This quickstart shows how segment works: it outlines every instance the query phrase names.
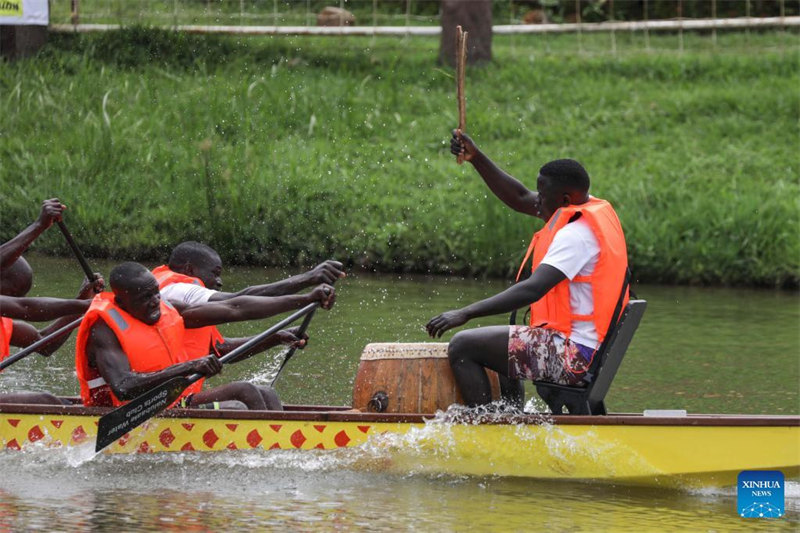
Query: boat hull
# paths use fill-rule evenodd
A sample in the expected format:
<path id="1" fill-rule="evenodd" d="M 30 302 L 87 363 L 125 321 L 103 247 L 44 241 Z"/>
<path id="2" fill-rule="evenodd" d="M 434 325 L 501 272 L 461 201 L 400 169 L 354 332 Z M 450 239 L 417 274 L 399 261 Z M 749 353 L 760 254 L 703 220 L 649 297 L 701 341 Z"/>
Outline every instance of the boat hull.
<path id="1" fill-rule="evenodd" d="M 150 420 L 109 447 L 105 453 L 208 452 L 240 450 L 334 450 L 348 448 L 350 464 L 401 472 L 527 477 L 543 479 L 587 480 L 616 483 L 683 487 L 726 486 L 735 484 L 739 471 L 756 469 L 780 470 L 789 478 L 800 476 L 800 417 L 760 417 L 699 415 L 673 418 L 650 418 L 639 415 L 621 415 L 574 417 L 486 417 L 466 423 L 454 423 L 441 416 L 403 415 L 378 415 L 350 412 L 342 408 L 305 408 L 281 412 L 204 411 L 174 410 Z M 71 446 L 93 450 L 99 416 L 106 411 L 74 407 L 12 406 L 0 406 L 0 447 L 10 450 Z"/>

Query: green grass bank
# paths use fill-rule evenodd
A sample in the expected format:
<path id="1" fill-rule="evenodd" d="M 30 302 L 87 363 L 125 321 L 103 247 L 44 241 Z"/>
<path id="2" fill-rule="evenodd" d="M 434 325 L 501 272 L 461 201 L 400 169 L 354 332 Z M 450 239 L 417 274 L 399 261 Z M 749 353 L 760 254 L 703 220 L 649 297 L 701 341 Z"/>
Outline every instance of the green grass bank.
<path id="1" fill-rule="evenodd" d="M 192 238 L 213 244 L 226 261 L 280 266 L 307 265 L 327 256 L 375 270 L 506 276 L 516 269 L 536 223 L 501 206 L 469 165 L 457 166 L 448 151 L 449 130 L 457 123 L 453 71 L 435 65 L 438 43 L 436 38 L 325 38 L 192 36 L 134 28 L 119 32 L 93 35 L 55 35 L 35 59 L 0 65 L 0 239 L 7 240 L 36 217 L 41 199 L 58 195 L 69 207 L 68 223 L 88 255 L 125 259 L 163 259 L 175 243 Z M 608 35 L 504 36 L 494 39 L 494 63 L 467 72 L 467 128 L 480 147 L 505 169 L 533 188 L 539 165 L 553 158 L 573 157 L 583 162 L 593 178 L 592 193 L 614 203 L 626 230 L 632 267 L 638 281 L 796 287 L 800 281 L 800 125 L 800 75 L 797 33 L 721 33 L 714 44 L 707 34 L 678 37 L 650 35 L 647 49 L 641 35 L 617 34 L 611 46 Z M 49 232 L 34 247 L 49 253 L 69 253 L 58 232 Z"/>

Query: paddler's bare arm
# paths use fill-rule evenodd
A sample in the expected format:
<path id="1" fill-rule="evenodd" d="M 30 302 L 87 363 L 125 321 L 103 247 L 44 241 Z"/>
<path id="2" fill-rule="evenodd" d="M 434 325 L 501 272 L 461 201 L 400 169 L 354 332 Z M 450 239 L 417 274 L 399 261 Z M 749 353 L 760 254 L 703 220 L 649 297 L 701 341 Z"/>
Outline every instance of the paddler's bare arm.
<path id="1" fill-rule="evenodd" d="M 38 341 L 67 323 L 72 322 L 72 317 L 60 319 L 49 325 L 46 329 L 38 330 L 32 325 L 26 322 L 15 320 L 13 326 L 13 331 L 10 341 L 10 345 L 24 348 Z M 69 336 L 71 332 L 67 332 L 38 349 L 37 353 L 45 356 L 49 356 L 54 352 L 60 348 Z"/>
<path id="2" fill-rule="evenodd" d="M 45 297 L 29 297 L 19 298 L 7 296 L 0 296 L 0 316 L 16 319 L 34 321 L 47 321 L 70 315 L 78 315 L 84 313 L 88 310 L 91 300 L 76 300 Z"/>
<path id="3" fill-rule="evenodd" d="M 234 363 L 242 361 L 275 346 L 281 345 L 302 349 L 308 341 L 308 335 L 304 333 L 302 337 L 298 336 L 299 327 L 294 327 L 286 330 L 282 330 L 266 339 L 230 362 Z M 223 343 L 217 345 L 217 350 L 220 356 L 222 356 L 239 347 L 252 339 L 252 337 L 244 337 L 240 338 L 225 338 Z"/>
<path id="4" fill-rule="evenodd" d="M 15 320 L 10 345 L 24 348 L 38 341 L 78 318 L 80 314 L 65 316 L 38 330 L 32 325 L 20 320 Z M 97 293 L 101 292 L 104 288 L 104 281 L 100 273 L 95 273 L 95 281 L 89 282 L 85 278 L 76 298 L 82 300 L 89 300 Z M 69 337 L 71 332 L 67 332 L 49 342 L 37 350 L 40 355 L 49 356 L 60 348 Z"/>
<path id="5" fill-rule="evenodd" d="M 217 291 L 210 297 L 209 301 L 213 302 L 226 300 L 238 296 L 280 296 L 292 294 L 311 286 L 324 283 L 331 284 L 346 276 L 342 263 L 332 260 L 328 260 L 321 263 L 311 270 L 274 283 L 252 286 L 235 293 Z"/>
<path id="6" fill-rule="evenodd" d="M 543 264 L 538 267 L 529 278 L 514 285 L 499 294 L 478 302 L 469 305 L 461 309 L 446 312 L 434 318 L 425 326 L 428 333 L 432 337 L 439 337 L 448 330 L 462 325 L 474 318 L 505 313 L 518 309 L 539 300 L 545 294 L 566 277 L 561 271 L 549 265 Z"/>
<path id="7" fill-rule="evenodd" d="M 451 141 L 451 153 L 457 156 L 463 154 L 465 160 L 471 163 L 493 193 L 508 206 L 516 211 L 540 218 L 538 204 L 538 193 L 527 188 L 518 180 L 498 167 L 490 158 L 480 151 L 469 136 L 454 129 Z"/>
<path id="8" fill-rule="evenodd" d="M 223 368 L 216 356 L 209 356 L 183 363 L 177 364 L 156 372 L 144 373 L 135 372 L 131 369 L 129 361 L 113 331 L 103 321 L 97 321 L 92 327 L 87 345 L 87 350 L 90 366 L 95 366 L 103 378 L 117 397 L 121 400 L 131 400 L 143 393 L 175 377 L 199 373 L 207 377 L 216 374 Z"/>
<path id="9" fill-rule="evenodd" d="M 185 306 L 175 302 L 171 302 L 181 314 L 186 328 L 194 328 L 225 323 L 252 320 L 266 318 L 288 311 L 298 309 L 310 303 L 320 302 L 322 309 L 330 309 L 335 303 L 335 292 L 333 286 L 322 284 L 307 294 L 275 297 L 241 296 L 218 302 L 212 302 L 190 306 Z"/>
<path id="10" fill-rule="evenodd" d="M 13 238 L 0 246 L 0 269 L 8 267 L 16 261 L 34 241 L 39 236 L 52 225 L 54 221 L 60 221 L 65 207 L 57 198 L 44 201 L 38 219 Z"/>

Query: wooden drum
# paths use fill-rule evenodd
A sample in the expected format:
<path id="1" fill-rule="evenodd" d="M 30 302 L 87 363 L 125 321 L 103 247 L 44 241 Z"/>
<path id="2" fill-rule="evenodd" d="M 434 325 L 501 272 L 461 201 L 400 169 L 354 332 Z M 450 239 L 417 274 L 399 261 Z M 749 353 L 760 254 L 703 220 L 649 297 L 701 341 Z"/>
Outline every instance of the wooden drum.
<path id="1" fill-rule="evenodd" d="M 447 343 L 372 343 L 367 345 L 362 353 L 354 385 L 353 398 L 353 408 L 366 412 L 417 413 L 429 414 L 439 410 L 446 410 L 449 405 L 463 402 L 449 364 L 447 353 Z M 499 399 L 499 384 L 496 372 L 487 371 L 492 385 L 493 399 Z"/>

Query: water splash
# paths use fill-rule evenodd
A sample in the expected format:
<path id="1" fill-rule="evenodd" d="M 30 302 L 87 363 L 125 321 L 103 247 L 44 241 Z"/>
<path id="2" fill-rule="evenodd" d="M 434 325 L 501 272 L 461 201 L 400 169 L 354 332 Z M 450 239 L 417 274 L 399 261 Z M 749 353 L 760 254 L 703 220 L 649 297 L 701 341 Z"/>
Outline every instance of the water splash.
<path id="1" fill-rule="evenodd" d="M 499 448 L 481 449 L 481 443 L 468 428 L 477 425 L 495 426 L 499 428 L 512 428 L 515 434 L 512 440 L 519 439 L 518 433 L 531 424 L 531 417 L 501 402 L 495 402 L 489 405 L 472 408 L 452 404 L 446 411 L 438 411 L 422 425 L 413 427 L 403 433 L 389 432 L 373 435 L 359 448 L 361 455 L 354 465 L 412 475 L 458 476 L 473 473 L 480 475 L 505 475 L 504 467 L 498 464 L 493 456 Z M 533 425 L 553 428 L 547 413 L 537 413 L 539 417 L 534 417 Z M 506 456 L 499 460 L 504 463 L 510 457 Z M 506 451 L 514 451 L 509 446 Z"/>
<path id="2" fill-rule="evenodd" d="M 269 386 L 275 378 L 281 365 L 285 359 L 288 352 L 287 350 L 281 350 L 280 354 L 263 354 L 259 356 L 263 360 L 262 367 L 246 377 L 243 379 L 257 385 Z"/>
<path id="3" fill-rule="evenodd" d="M 77 446 L 65 447 L 65 458 L 70 467 L 77 468 L 97 457 L 101 453 L 95 451 L 96 442 L 93 438 L 88 441 Z"/>
<path id="4" fill-rule="evenodd" d="M 66 466 L 74 468 L 79 468 L 99 455 L 95 450 L 95 439 L 90 439 L 82 444 L 65 446 L 53 442 L 51 438 L 47 435 L 37 442 L 29 443 L 21 450 L 9 451 L 0 455 L 16 458 L 23 465 L 35 465 L 39 467 Z"/>
<path id="5" fill-rule="evenodd" d="M 452 404 L 444 411 L 437 411 L 432 419 L 427 420 L 425 424 L 468 424 L 473 425 L 489 423 L 510 423 L 514 424 L 531 423 L 531 415 L 533 415 L 533 424 L 552 424 L 552 418 L 549 412 L 540 408 L 540 404 L 531 399 L 521 412 L 516 408 L 502 401 L 496 401 L 489 404 L 476 407 L 468 407 L 457 404 Z"/>

